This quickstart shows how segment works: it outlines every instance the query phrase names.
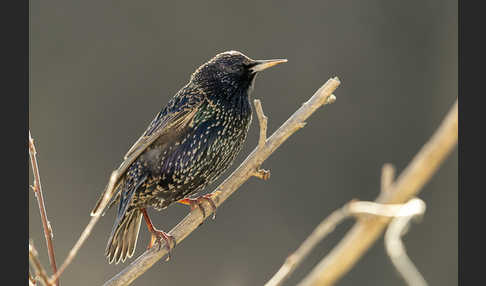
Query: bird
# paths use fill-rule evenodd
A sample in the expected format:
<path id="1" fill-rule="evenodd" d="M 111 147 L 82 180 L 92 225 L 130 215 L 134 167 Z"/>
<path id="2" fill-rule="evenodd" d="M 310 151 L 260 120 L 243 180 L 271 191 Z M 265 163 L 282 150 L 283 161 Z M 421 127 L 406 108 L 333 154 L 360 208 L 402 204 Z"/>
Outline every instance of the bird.
<path id="1" fill-rule="evenodd" d="M 191 206 L 191 209 L 198 207 L 205 213 L 201 205 L 202 201 L 208 201 L 214 212 L 216 208 L 210 194 L 194 197 L 229 168 L 244 145 L 252 119 L 252 110 L 249 98 L 257 74 L 265 69 L 287 61 L 286 59 L 254 60 L 240 52 L 232 50 L 220 53 L 196 69 L 192 74 L 188 83 L 182 87 L 156 115 L 141 136 L 126 153 L 120 166 L 117 170 L 115 190 L 108 205 L 108 209 L 118 204 L 116 218 L 104 252 L 110 264 L 122 262 L 134 255 L 141 223 L 143 218 L 152 237 L 147 248 L 152 247 L 154 243 L 164 240 L 170 257 L 170 251 L 175 245 L 174 237 L 154 227 L 147 212 L 148 207 L 160 211 L 177 202 Z M 103 193 L 90 215 L 99 215 L 102 211 L 101 204 Z"/>

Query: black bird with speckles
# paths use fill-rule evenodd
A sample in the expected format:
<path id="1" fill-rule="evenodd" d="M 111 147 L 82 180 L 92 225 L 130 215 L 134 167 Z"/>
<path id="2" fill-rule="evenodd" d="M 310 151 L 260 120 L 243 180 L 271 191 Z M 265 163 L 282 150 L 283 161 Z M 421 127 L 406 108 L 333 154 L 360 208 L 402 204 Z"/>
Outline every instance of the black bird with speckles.
<path id="1" fill-rule="evenodd" d="M 249 95 L 257 72 L 287 60 L 253 60 L 238 51 L 228 51 L 217 55 L 197 69 L 192 75 L 188 84 L 183 87 L 155 117 L 146 130 L 124 157 L 124 160 L 118 170 L 122 175 L 117 183 L 117 190 L 109 206 L 118 203 L 118 213 L 106 249 L 106 254 L 110 263 L 124 261 L 134 253 L 142 217 L 144 218 L 152 235 L 150 246 L 157 240 L 164 239 L 170 251 L 173 239 L 164 232 L 154 228 L 146 211 L 147 206 L 157 210 L 161 210 L 178 201 L 192 206 L 202 198 L 207 199 L 214 206 L 208 195 L 198 198 L 190 198 L 215 180 L 230 166 L 241 149 L 246 138 L 252 117 Z M 92 215 L 100 212 L 100 200 L 93 210 Z"/>

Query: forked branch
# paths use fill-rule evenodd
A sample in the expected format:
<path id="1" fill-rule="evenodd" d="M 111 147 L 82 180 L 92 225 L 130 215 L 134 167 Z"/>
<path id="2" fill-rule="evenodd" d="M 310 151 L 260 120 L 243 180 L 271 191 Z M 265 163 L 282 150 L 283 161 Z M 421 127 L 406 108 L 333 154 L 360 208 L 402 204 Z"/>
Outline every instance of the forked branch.
<path id="1" fill-rule="evenodd" d="M 376 201 L 378 204 L 401 204 L 407 201 L 416 195 L 429 180 L 457 144 L 458 136 L 458 105 L 456 100 L 454 104 L 439 127 L 428 142 L 425 144 L 393 184 L 386 186 L 389 179 L 385 179 L 385 183 L 381 184 L 387 187 L 380 194 Z M 333 285 L 343 275 L 348 272 L 357 261 L 371 246 L 382 233 L 390 221 L 390 218 L 376 217 L 359 218 L 359 220 L 340 242 L 311 272 L 298 286 Z"/>
<path id="2" fill-rule="evenodd" d="M 395 217 L 408 217 L 416 214 L 417 205 L 425 205 L 420 199 L 415 199 L 404 205 L 398 204 L 379 204 L 374 202 L 362 201 L 352 201 L 346 204 L 341 208 L 332 213 L 322 221 L 304 241 L 295 252 L 288 256 L 284 263 L 277 272 L 264 286 L 278 286 L 283 284 L 301 263 L 316 246 L 343 221 L 347 218 L 353 217 L 370 216 Z M 405 210 L 403 206 L 410 206 Z"/>

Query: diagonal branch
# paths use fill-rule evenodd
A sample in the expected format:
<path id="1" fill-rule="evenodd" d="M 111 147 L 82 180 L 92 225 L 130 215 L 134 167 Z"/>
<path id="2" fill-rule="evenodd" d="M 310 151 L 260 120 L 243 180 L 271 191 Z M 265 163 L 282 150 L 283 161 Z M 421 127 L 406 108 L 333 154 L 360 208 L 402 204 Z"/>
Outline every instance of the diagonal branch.
<path id="1" fill-rule="evenodd" d="M 40 179 L 40 177 L 36 155 L 36 151 L 33 139 L 29 129 L 29 153 L 33 172 L 34 178 L 34 184 L 32 188 L 34 192 L 37 199 L 39 209 L 43 227 L 45 238 L 47 246 L 49 259 L 52 267 L 53 273 L 57 272 L 56 262 L 55 260 L 54 249 L 52 241 L 53 234 L 51 226 L 47 218 L 47 214 L 46 212 Z M 54 285 L 58 285 L 59 281 L 55 281 Z"/>
<path id="2" fill-rule="evenodd" d="M 254 175 L 254 171 L 290 136 L 305 125 L 305 120 L 314 112 L 323 105 L 333 102 L 335 98 L 331 93 L 339 86 L 340 82 L 338 78 L 331 78 L 306 102 L 269 138 L 268 138 L 263 146 L 257 146 L 239 167 L 221 184 L 216 189 L 217 195 L 213 196 L 214 203 L 219 206 L 245 182 Z M 160 249 L 151 248 L 145 252 L 119 273 L 104 284 L 105 286 L 112 285 L 128 285 L 150 268 L 154 264 L 166 255 L 167 251 L 165 247 L 160 247 Z M 201 211 L 192 211 L 174 228 L 169 232 L 179 244 L 204 221 Z M 213 212 L 212 208 L 205 202 L 202 204 L 208 217 Z"/>
<path id="3" fill-rule="evenodd" d="M 278 286 L 285 282 L 295 270 L 314 248 L 346 218 L 355 217 L 373 216 L 392 217 L 407 217 L 415 214 L 417 204 L 425 205 L 421 200 L 419 204 L 415 201 L 409 201 L 406 205 L 396 204 L 379 204 L 374 202 L 362 201 L 351 201 L 332 213 L 322 221 L 304 241 L 295 252 L 288 256 L 284 263 L 277 272 L 264 286 Z M 404 209 L 403 206 L 412 204 L 415 208 Z"/>
<path id="4" fill-rule="evenodd" d="M 458 135 L 458 105 L 457 98 L 454 104 L 439 127 L 430 139 L 421 149 L 393 184 L 387 187 L 385 192 L 381 192 L 376 202 L 382 204 L 399 204 L 405 202 L 417 194 L 437 170 L 442 162 L 445 160 L 457 143 Z M 343 275 L 348 272 L 357 261 L 371 246 L 382 233 L 390 221 L 390 218 L 378 218 L 371 217 L 360 219 L 333 250 L 323 259 L 298 286 L 333 285 Z"/>
<path id="5" fill-rule="evenodd" d="M 88 224 L 83 231 L 77 241 L 68 254 L 68 255 L 60 267 L 58 271 L 53 274 L 50 280 L 51 281 L 57 280 L 67 267 L 73 260 L 86 239 L 88 238 L 97 222 L 101 217 L 102 216 L 92 216 Z"/>

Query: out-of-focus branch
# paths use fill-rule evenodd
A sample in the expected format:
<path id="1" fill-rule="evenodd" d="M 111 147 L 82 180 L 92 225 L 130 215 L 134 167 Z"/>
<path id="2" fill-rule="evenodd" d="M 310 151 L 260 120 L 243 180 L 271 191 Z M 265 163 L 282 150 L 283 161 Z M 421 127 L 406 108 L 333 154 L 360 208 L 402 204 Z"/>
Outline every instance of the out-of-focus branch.
<path id="1" fill-rule="evenodd" d="M 395 175 L 395 169 L 393 165 L 389 163 L 385 163 L 382 168 L 381 183 L 381 191 L 382 193 L 387 191 L 388 188 L 392 185 Z"/>
<path id="2" fill-rule="evenodd" d="M 34 179 L 34 184 L 32 187 L 33 190 L 37 199 L 39 209 L 43 227 L 46 242 L 47 246 L 48 254 L 53 273 L 57 272 L 53 243 L 52 242 L 53 234 L 51 226 L 47 218 L 43 195 L 38 166 L 36 155 L 36 151 L 33 139 L 29 129 L 29 151 L 30 159 L 32 167 Z M 54 285 L 58 285 L 59 281 L 55 281 Z"/>
<path id="3" fill-rule="evenodd" d="M 399 204 L 405 202 L 417 194 L 437 170 L 440 165 L 450 153 L 457 143 L 458 135 L 458 105 L 457 100 L 429 141 L 423 146 L 410 163 L 393 184 L 388 187 L 385 192 L 381 192 L 376 201 L 381 204 Z M 311 272 L 298 286 L 330 285 L 334 284 L 341 276 L 348 272 L 357 261 L 371 246 L 382 233 L 390 220 L 389 218 L 366 217 L 359 220 L 340 242 Z"/>
<path id="4" fill-rule="evenodd" d="M 305 125 L 305 121 L 312 113 L 325 104 L 333 102 L 336 98 L 331 94 L 340 84 L 339 78 L 331 78 L 306 102 L 269 138 L 265 140 L 264 145 L 259 144 L 238 168 L 221 184 L 216 189 L 214 193 L 218 193 L 212 197 L 214 202 L 218 207 L 245 182 L 251 177 L 255 175 L 255 170 L 257 170 L 264 160 L 268 158 L 287 138 Z M 152 248 L 148 250 L 140 256 L 128 266 L 115 276 L 104 284 L 105 286 L 112 285 L 128 285 L 150 268 L 155 263 L 167 254 L 166 247 L 160 247 L 160 249 Z M 169 232 L 179 244 L 204 221 L 201 211 L 191 211 L 178 225 Z M 214 211 L 205 201 L 201 206 L 205 208 L 205 213 L 209 215 Z M 259 142 L 262 142 L 261 135 Z"/>
<path id="5" fill-rule="evenodd" d="M 428 286 L 425 280 L 413 263 L 407 255 L 406 250 L 402 241 L 401 238 L 407 230 L 411 219 L 417 216 L 422 216 L 424 213 L 426 208 L 424 203 L 420 200 L 416 199 L 412 199 L 406 204 L 405 204 L 400 212 L 408 213 L 411 214 L 407 216 L 397 217 L 392 220 L 385 233 L 385 248 L 389 256 L 395 267 L 407 284 L 411 286 Z"/>
<path id="6" fill-rule="evenodd" d="M 350 217 L 371 216 L 396 217 L 415 215 L 417 202 L 413 202 L 413 208 L 404 209 L 402 204 L 380 204 L 375 202 L 361 201 L 351 201 L 324 219 L 305 240 L 294 253 L 287 257 L 284 263 L 278 271 L 264 286 L 279 286 L 289 277 L 316 245 L 335 229 L 335 227 L 345 219 Z M 424 204 L 421 200 L 420 204 Z M 411 204 L 410 202 L 405 205 Z"/>

